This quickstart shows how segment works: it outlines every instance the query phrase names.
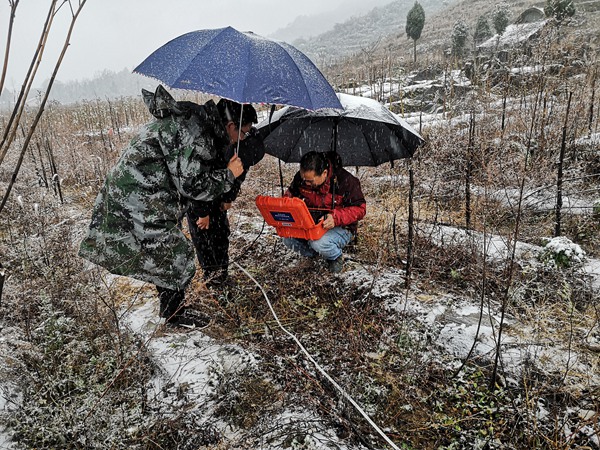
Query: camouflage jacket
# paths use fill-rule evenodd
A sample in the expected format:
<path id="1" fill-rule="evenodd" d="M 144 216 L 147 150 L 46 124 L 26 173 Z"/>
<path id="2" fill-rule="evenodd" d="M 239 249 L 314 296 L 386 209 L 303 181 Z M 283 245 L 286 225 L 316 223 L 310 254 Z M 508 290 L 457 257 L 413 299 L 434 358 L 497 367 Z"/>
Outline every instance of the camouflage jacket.
<path id="1" fill-rule="evenodd" d="M 160 85 L 154 94 L 143 90 L 145 103 L 156 120 L 144 126 L 123 152 L 118 162 L 109 172 L 94 205 L 88 234 L 80 246 L 79 255 L 105 268 L 115 274 L 128 276 L 171 289 L 185 289 L 195 272 L 194 251 L 190 241 L 186 238 L 179 227 L 182 212 L 190 201 L 211 201 L 232 190 L 235 179 L 232 172 L 222 166 L 214 167 L 218 153 L 224 151 L 227 141 L 215 104 L 211 100 L 202 106 L 187 102 L 176 102 Z"/>

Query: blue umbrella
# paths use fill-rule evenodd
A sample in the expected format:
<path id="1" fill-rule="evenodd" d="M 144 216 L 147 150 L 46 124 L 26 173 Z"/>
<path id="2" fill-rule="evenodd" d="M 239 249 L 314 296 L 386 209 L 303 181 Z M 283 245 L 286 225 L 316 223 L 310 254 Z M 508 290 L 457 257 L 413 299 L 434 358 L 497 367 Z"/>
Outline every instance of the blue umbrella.
<path id="1" fill-rule="evenodd" d="M 240 32 L 231 27 L 217 29 L 199 30 L 177 37 L 156 50 L 134 69 L 134 72 L 157 79 L 172 88 L 199 91 L 230 99 L 240 103 L 265 103 L 283 105 L 290 105 L 311 110 L 323 108 L 342 108 L 334 90 L 311 60 L 294 47 L 284 42 L 274 41 L 249 32 Z"/>

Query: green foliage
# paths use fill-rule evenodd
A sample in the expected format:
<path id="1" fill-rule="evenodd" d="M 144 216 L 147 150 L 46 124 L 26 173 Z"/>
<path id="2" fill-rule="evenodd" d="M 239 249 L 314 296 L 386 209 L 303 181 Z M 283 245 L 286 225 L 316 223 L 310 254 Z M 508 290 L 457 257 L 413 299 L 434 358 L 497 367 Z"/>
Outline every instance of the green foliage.
<path id="1" fill-rule="evenodd" d="M 596 199 L 594 203 L 593 204 L 593 212 L 594 216 L 596 216 L 600 217 L 600 199 Z"/>
<path id="2" fill-rule="evenodd" d="M 544 250 L 540 256 L 541 261 L 550 266 L 558 268 L 558 269 L 581 265 L 585 259 L 585 255 L 580 246 L 574 243 L 567 238 L 562 236 L 547 240 L 544 245 Z"/>
<path id="3" fill-rule="evenodd" d="M 414 60 L 416 63 L 416 42 L 420 37 L 424 26 L 425 20 L 425 14 L 423 9 L 417 0 L 409 12 L 407 16 L 406 29 L 407 36 L 413 40 L 414 46 Z"/>
<path id="4" fill-rule="evenodd" d="M 475 30 L 473 34 L 473 38 L 475 43 L 479 43 L 491 37 L 492 33 L 487 19 L 485 16 L 480 16 L 476 24 Z"/>
<path id="5" fill-rule="evenodd" d="M 425 20 L 425 13 L 422 7 L 417 0 L 414 5 L 409 12 L 407 16 L 406 29 L 407 36 L 415 41 L 419 39 L 421 35 L 424 26 Z"/>
<path id="6" fill-rule="evenodd" d="M 498 35 L 502 35 L 506 29 L 508 25 L 510 17 L 509 9 L 507 3 L 501 3 L 496 5 L 492 14 L 492 20 L 495 30 Z"/>
<path id="7" fill-rule="evenodd" d="M 452 40 L 452 47 L 454 55 L 462 55 L 466 42 L 468 35 L 469 30 L 467 25 L 460 19 L 455 22 L 453 29 L 451 38 Z"/>
<path id="8" fill-rule="evenodd" d="M 511 403 L 510 393 L 496 384 L 490 388 L 488 375 L 476 367 L 468 365 L 458 377 L 447 381 L 447 385 L 437 393 L 435 400 L 435 409 L 433 421 L 440 428 L 440 435 L 444 435 L 443 439 L 448 441 L 437 447 L 438 450 L 445 450 L 471 448 L 485 448 L 485 443 L 493 440 L 499 430 L 508 425 L 510 416 L 514 415 L 514 407 Z M 465 438 L 470 445 L 466 447 L 458 442 L 461 437 Z"/>
<path id="9" fill-rule="evenodd" d="M 568 17 L 572 17 L 575 13 L 575 8 L 573 0 L 547 0 L 547 4 L 544 8 L 544 11 L 547 17 L 553 17 L 559 22 L 561 22 Z"/>

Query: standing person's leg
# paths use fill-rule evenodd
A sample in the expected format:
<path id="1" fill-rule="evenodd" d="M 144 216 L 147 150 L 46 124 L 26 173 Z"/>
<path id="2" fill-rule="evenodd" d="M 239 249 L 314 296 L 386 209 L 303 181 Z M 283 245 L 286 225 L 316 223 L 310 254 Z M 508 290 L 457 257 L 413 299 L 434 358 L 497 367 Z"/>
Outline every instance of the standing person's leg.
<path id="1" fill-rule="evenodd" d="M 210 240 L 213 262 L 213 266 L 208 268 L 208 277 L 205 270 L 205 278 L 211 284 L 216 287 L 224 283 L 228 277 L 229 255 L 229 245 L 230 229 L 227 211 L 220 210 L 211 216 L 211 221 L 209 229 L 210 233 Z"/>
<path id="2" fill-rule="evenodd" d="M 209 216 L 209 228 L 205 230 L 198 229 L 195 216 L 188 214 L 188 226 L 193 244 L 195 248 L 197 258 L 203 271 L 204 279 L 211 284 L 216 284 L 223 283 L 227 277 L 229 260 L 228 254 L 230 229 L 226 211 L 213 208 Z"/>
<path id="3" fill-rule="evenodd" d="M 205 279 L 212 269 L 218 265 L 212 246 L 213 219 L 212 216 L 210 217 L 209 228 L 206 230 L 199 229 L 196 223 L 196 217 L 188 213 L 187 217 L 188 221 L 188 227 L 195 250 L 198 261 L 203 271 Z"/>

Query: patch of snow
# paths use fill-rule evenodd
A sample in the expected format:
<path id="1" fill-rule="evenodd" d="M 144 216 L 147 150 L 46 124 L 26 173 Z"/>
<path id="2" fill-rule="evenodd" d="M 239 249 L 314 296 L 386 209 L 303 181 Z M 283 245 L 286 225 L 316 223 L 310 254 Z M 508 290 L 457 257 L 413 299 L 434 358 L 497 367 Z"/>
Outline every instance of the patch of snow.
<path id="1" fill-rule="evenodd" d="M 508 47 L 514 47 L 515 45 L 528 40 L 545 26 L 548 20 L 543 21 L 508 25 L 502 35 L 496 34 L 478 46 L 481 49 L 486 49 L 501 48 L 505 46 Z"/>
<path id="2" fill-rule="evenodd" d="M 510 68 L 510 73 L 515 74 L 528 75 L 535 74 L 539 74 L 543 73 L 546 69 L 542 66 L 538 65 L 534 66 L 526 66 L 516 67 Z"/>
<path id="3" fill-rule="evenodd" d="M 256 364 L 255 357 L 240 347 L 232 345 L 224 345 L 200 332 L 194 331 L 189 333 L 178 331 L 168 332 L 163 335 L 156 335 L 157 328 L 162 326 L 162 321 L 158 316 L 157 302 L 147 301 L 141 305 L 130 308 L 123 318 L 133 332 L 147 339 L 147 348 L 154 356 L 154 360 L 160 364 L 160 374 L 152 381 L 153 389 L 149 394 L 155 400 L 162 398 L 165 390 L 170 388 L 184 385 L 187 395 L 186 401 L 191 401 L 200 404 L 206 403 L 212 391 L 211 369 L 217 364 L 223 372 L 241 371 Z"/>
<path id="4" fill-rule="evenodd" d="M 398 312 L 411 314 L 416 319 L 427 326 L 434 336 L 434 340 L 438 346 L 458 358 L 463 359 L 467 356 L 473 347 L 472 357 L 489 360 L 494 357 L 497 346 L 497 338 L 501 315 L 498 305 L 494 307 L 486 305 L 482 310 L 473 304 L 474 299 L 462 299 L 449 296 L 429 296 L 423 301 L 419 301 L 419 296 L 411 294 L 405 299 L 396 292 L 388 290 L 387 307 Z M 551 340 L 539 338 L 535 324 L 521 322 L 507 313 L 504 318 L 504 329 L 501 347 L 502 362 L 508 377 L 518 378 L 525 366 L 525 361 L 535 359 L 545 371 L 553 373 L 559 368 L 569 369 L 570 385 L 590 386 L 600 383 L 600 374 L 593 372 L 593 362 L 580 355 L 573 349 L 563 348 Z M 357 286 L 364 286 L 369 284 L 378 285 L 377 281 L 368 282 L 368 272 L 363 269 L 363 276 Z M 383 293 L 374 289 L 374 295 L 384 299 Z M 355 288 L 354 279 L 349 276 L 347 282 Z M 377 276 L 386 279 L 388 274 L 380 272 Z"/>
<path id="5" fill-rule="evenodd" d="M 586 258 L 585 254 L 579 245 L 574 243 L 569 239 L 563 236 L 559 236 L 547 240 L 546 244 L 544 247 L 544 252 L 549 252 L 556 255 L 560 254 L 564 255 L 567 259 L 575 264 L 582 264 Z"/>
<path id="6" fill-rule="evenodd" d="M 130 308 L 124 316 L 124 321 L 131 330 L 146 339 L 148 349 L 159 369 L 150 386 L 148 397 L 151 402 L 178 407 L 195 408 L 207 419 L 214 419 L 213 400 L 215 392 L 223 375 L 229 376 L 242 373 L 249 369 L 258 369 L 260 358 L 239 346 L 221 342 L 206 335 L 200 331 L 156 333 L 162 321 L 158 317 L 157 302 L 148 301 Z M 335 430 L 328 427 L 325 421 L 316 416 L 314 412 L 299 408 L 293 411 L 287 410 L 272 419 L 272 423 L 277 423 L 279 431 L 286 425 L 302 424 L 303 442 L 292 443 L 292 448 L 311 450 L 330 448 L 341 450 L 350 450 L 349 446 L 337 437 Z M 243 432 L 223 423 L 221 429 L 226 438 L 237 440 Z M 360 450 L 364 447 L 351 447 Z"/>
<path id="7" fill-rule="evenodd" d="M 600 259 L 594 259 L 588 258 L 588 259 L 582 268 L 583 272 L 589 276 L 592 281 L 592 285 L 593 289 L 600 291 Z"/>
<path id="8" fill-rule="evenodd" d="M 538 189 L 527 191 L 523 193 L 521 204 L 523 208 L 535 211 L 551 211 L 555 209 L 556 203 L 556 193 L 551 189 L 545 186 Z M 563 193 L 562 200 L 563 205 L 561 210 L 566 211 L 572 214 L 585 214 L 589 213 L 592 207 L 592 200 L 577 193 L 568 191 Z M 517 206 L 520 194 L 520 190 L 507 188 L 493 192 L 484 192 L 483 188 L 473 187 L 474 192 L 483 195 L 484 193 L 494 200 L 498 201 L 507 206 Z"/>
<path id="9" fill-rule="evenodd" d="M 429 224 L 425 224 L 420 227 L 423 234 L 428 236 L 435 243 L 440 246 L 451 245 L 471 245 L 479 249 L 483 254 L 483 248 L 487 258 L 494 262 L 500 262 L 506 259 L 512 252 L 512 243 L 509 238 L 497 235 L 489 234 L 484 238 L 483 234 L 478 232 L 447 226 Z M 540 253 L 541 247 L 521 242 L 517 242 L 515 251 L 517 259 L 523 259 L 532 260 Z"/>
<path id="10" fill-rule="evenodd" d="M 596 145 L 600 144 L 600 133 L 594 133 L 589 136 L 580 138 L 576 140 L 575 139 L 575 144 L 580 145 Z"/>

